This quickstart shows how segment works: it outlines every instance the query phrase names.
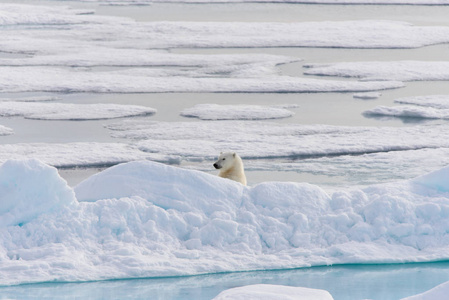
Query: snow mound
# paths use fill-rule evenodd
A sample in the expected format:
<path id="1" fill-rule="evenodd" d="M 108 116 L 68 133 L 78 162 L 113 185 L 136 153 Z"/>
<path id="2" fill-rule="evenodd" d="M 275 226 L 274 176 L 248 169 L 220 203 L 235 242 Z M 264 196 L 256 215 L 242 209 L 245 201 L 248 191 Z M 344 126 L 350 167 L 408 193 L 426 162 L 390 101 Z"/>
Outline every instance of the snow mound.
<path id="1" fill-rule="evenodd" d="M 317 186 L 305 183 L 266 182 L 253 186 L 246 186 L 220 177 L 152 162 L 134 162 L 115 166 L 85 180 L 73 190 L 59 177 L 55 169 L 34 160 L 8 161 L 2 165 L 0 174 L 1 200 L 0 219 L 3 225 L 0 229 L 0 281 L 2 285 L 49 281 L 72 281 L 171 276 L 251 270 L 293 268 L 322 265 L 354 263 L 389 263 L 433 261 L 447 259 L 449 200 L 448 185 L 438 178 L 448 174 L 449 167 L 417 179 L 393 184 L 378 185 L 359 190 L 340 191 L 329 195 Z"/>
<path id="2" fill-rule="evenodd" d="M 49 211 L 61 209 L 62 207 L 76 203 L 75 195 L 73 191 L 64 180 L 60 178 L 56 169 L 52 167 L 47 166 L 36 160 L 21 161 L 13 160 L 9 160 L 0 166 L 0 193 L 1 197 L 0 208 L 0 226 L 20 225 L 29 222 L 38 216 Z"/>
<path id="3" fill-rule="evenodd" d="M 259 284 L 253 285 L 230 289 L 222 292 L 212 300 L 279 300 L 277 299 L 292 300 L 332 300 L 332 296 L 326 291 L 314 289 L 297 287 L 283 286 L 264 284 Z"/>
<path id="4" fill-rule="evenodd" d="M 195 117 L 204 120 L 252 120 L 275 119 L 291 117 L 294 113 L 286 109 L 278 107 L 254 105 L 228 105 L 206 104 L 198 104 L 191 108 L 186 109 L 181 112 L 181 115 L 187 117 Z"/>

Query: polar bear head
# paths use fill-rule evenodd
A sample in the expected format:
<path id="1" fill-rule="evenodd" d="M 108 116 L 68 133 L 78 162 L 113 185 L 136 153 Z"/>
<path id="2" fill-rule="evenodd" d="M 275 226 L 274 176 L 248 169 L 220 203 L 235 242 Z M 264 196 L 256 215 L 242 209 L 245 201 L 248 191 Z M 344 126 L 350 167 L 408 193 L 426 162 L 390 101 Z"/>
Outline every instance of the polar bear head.
<path id="1" fill-rule="evenodd" d="M 243 163 L 241 158 L 234 152 L 222 152 L 217 161 L 213 165 L 215 168 L 220 170 L 219 176 L 225 178 L 233 180 L 241 183 L 246 186 L 246 177 L 244 171 Z"/>
<path id="2" fill-rule="evenodd" d="M 237 154 L 234 152 L 221 152 L 219 158 L 218 156 L 218 160 L 212 165 L 217 169 L 221 169 L 223 171 L 225 171 L 233 167 L 234 166 Z"/>

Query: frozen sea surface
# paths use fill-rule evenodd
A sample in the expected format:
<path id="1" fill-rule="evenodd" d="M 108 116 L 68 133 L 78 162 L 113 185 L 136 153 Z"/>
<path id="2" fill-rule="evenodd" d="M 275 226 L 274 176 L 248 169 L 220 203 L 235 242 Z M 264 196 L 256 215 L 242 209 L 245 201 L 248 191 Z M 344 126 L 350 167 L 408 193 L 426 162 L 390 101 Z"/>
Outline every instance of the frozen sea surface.
<path id="1" fill-rule="evenodd" d="M 1 193 L 0 220 L 0 278 L 3 285 L 48 281 L 80 281 L 116 278 L 135 278 L 354 263 L 425 262 L 447 260 L 447 177 L 448 154 L 445 96 L 430 96 L 449 94 L 446 68 L 449 26 L 446 3 L 431 1 L 395 1 L 404 5 L 312 5 L 241 1 L 230 3 L 152 3 L 144 1 L 33 2 L 22 0 L 12 3 L 0 2 L 0 96 L 5 114 L 20 110 L 16 115 L 0 118 Z M 224 148 L 238 151 L 243 156 L 250 186 L 243 187 L 213 176 L 211 161 Z M 328 281 L 320 286 L 259 279 L 265 275 L 252 281 L 244 276 L 203 297 L 210 300 L 222 290 L 237 286 L 265 283 L 309 287 L 329 291 L 336 300 L 349 291 L 360 299 L 377 297 L 375 293 L 360 294 L 355 287 L 338 294 Z M 183 117 L 182 113 L 190 109 L 205 118 L 221 113 L 232 119 L 242 118 L 235 109 L 245 105 L 245 118 L 255 119 L 257 108 L 272 116 L 275 107 L 296 113 L 289 117 L 264 121 L 206 121 Z M 397 299 L 424 292 L 448 279 L 437 270 L 419 289 L 406 278 L 405 292 L 396 294 L 384 283 L 374 287 L 380 299 Z M 11 295 L 56 293 L 43 284 L 1 288 Z M 377 107 L 412 108 L 419 113 L 369 116 L 362 113 Z M 126 117 L 134 106 L 152 115 Z M 139 160 L 107 170 L 96 176 L 92 175 L 114 164 Z M 216 105 L 214 111 L 200 111 L 207 103 Z M 81 116 L 90 119 L 82 122 L 66 120 Z M 143 160 L 157 161 L 180 166 L 176 168 Z M 350 282 L 362 277 L 348 271 Z M 149 293 L 171 293 L 157 287 Z M 90 120 L 105 111 L 104 120 Z M 88 287 L 75 290 L 90 295 Z M 119 107 L 120 115 L 106 110 Z M 177 278 L 173 281 L 191 280 L 196 277 Z M 375 92 L 378 98 L 363 101 Z M 391 286 L 400 284 L 390 277 Z M 107 120 L 118 116 L 127 120 Z M 122 284 L 120 280 L 104 284 Z M 390 271 L 378 276 L 386 278 Z M 59 175 L 69 180 L 70 186 Z"/>

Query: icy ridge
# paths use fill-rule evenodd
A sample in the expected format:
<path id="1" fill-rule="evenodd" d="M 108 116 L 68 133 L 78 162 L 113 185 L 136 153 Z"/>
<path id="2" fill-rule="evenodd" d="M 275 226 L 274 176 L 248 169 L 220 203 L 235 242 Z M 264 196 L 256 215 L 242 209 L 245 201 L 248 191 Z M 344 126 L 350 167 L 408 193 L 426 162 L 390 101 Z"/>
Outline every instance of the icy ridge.
<path id="1" fill-rule="evenodd" d="M 7 161 L 0 168 L 0 193 L 3 198 L 0 219 L 4 225 L 0 231 L 0 283 L 4 285 L 48 281 L 73 281 L 186 275 L 230 271 L 290 268 L 320 265 L 354 263 L 381 263 L 447 260 L 449 201 L 447 168 L 409 181 L 373 186 L 360 190 L 347 190 L 328 194 L 318 187 L 307 183 L 267 182 L 248 187 L 211 175 L 150 162 L 136 162 L 119 165 L 91 177 L 72 190 L 53 168 L 34 160 Z"/>

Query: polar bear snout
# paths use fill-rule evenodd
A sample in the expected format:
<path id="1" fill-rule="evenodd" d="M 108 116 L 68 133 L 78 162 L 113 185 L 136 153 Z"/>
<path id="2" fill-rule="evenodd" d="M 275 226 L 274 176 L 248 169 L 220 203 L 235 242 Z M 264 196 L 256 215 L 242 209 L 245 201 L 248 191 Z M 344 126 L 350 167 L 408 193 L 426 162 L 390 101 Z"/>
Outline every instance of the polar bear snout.
<path id="1" fill-rule="evenodd" d="M 217 163 L 215 163 L 212 165 L 216 168 L 214 169 L 220 169 L 223 167 Z"/>

